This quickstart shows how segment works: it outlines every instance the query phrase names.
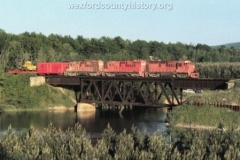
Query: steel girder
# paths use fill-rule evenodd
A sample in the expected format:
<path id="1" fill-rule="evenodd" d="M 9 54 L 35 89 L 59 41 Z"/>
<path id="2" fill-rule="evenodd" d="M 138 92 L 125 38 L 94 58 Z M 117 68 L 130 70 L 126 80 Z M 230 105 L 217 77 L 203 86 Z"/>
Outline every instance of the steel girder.
<path id="1" fill-rule="evenodd" d="M 178 93 L 176 88 L 174 87 L 174 83 L 170 82 L 155 80 L 147 81 L 141 80 L 143 81 L 127 80 L 118 80 L 116 79 L 112 80 L 94 79 L 86 78 L 80 79 L 80 87 L 74 90 L 79 92 L 75 94 L 78 102 L 91 103 L 103 104 L 116 105 L 142 106 L 155 107 L 163 107 L 163 102 L 167 100 L 167 104 L 171 106 L 181 104 L 182 100 L 182 89 Z M 180 92 L 180 98 L 178 95 Z"/>
<path id="2" fill-rule="evenodd" d="M 200 78 L 196 79 L 190 78 L 183 78 L 161 77 L 154 78 L 148 77 L 98 77 L 76 76 L 45 76 L 46 83 L 50 84 L 54 86 L 60 86 L 69 88 L 73 88 L 76 94 L 76 98 L 77 102 L 95 103 L 102 104 L 119 105 L 142 106 L 146 106 L 150 107 L 152 106 L 163 107 L 163 101 L 165 101 L 171 106 L 178 105 L 182 103 L 182 93 L 183 89 L 191 88 L 192 89 L 226 89 L 226 85 L 229 79 L 208 79 Z"/>

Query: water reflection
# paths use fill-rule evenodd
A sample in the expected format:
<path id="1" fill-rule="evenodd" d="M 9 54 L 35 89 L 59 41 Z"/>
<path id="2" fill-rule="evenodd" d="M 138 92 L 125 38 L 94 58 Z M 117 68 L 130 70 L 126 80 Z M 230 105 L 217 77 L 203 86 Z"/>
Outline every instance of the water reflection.
<path id="1" fill-rule="evenodd" d="M 92 137 L 99 137 L 107 126 L 109 123 L 115 132 L 119 133 L 123 131 L 125 128 L 128 133 L 133 125 L 140 129 L 143 132 L 151 134 L 156 131 L 165 131 L 166 129 L 164 122 L 166 117 L 166 113 L 164 109 L 148 108 L 135 108 L 131 110 L 124 110 L 120 115 L 118 110 L 101 110 L 99 109 L 94 112 L 86 112 L 76 113 L 72 111 L 60 112 L 49 111 L 27 112 L 9 112 L 0 114 L 0 132 L 6 131 L 10 124 L 16 131 L 20 130 L 24 128 L 28 128 L 32 126 L 42 132 L 44 128 L 45 128 L 51 123 L 56 127 L 64 131 L 68 129 L 69 127 L 73 127 L 76 123 L 80 123 Z"/>

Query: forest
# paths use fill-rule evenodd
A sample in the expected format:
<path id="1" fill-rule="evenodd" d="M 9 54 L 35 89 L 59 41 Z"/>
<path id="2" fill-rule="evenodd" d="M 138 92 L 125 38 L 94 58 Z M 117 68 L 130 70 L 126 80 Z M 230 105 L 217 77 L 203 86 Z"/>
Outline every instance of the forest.
<path id="1" fill-rule="evenodd" d="M 93 59 L 101 59 L 105 61 L 110 60 L 123 60 L 144 59 L 148 60 L 150 59 L 173 60 L 190 60 L 195 63 L 200 62 L 240 62 L 240 50 L 233 47 L 229 48 L 225 46 L 211 47 L 205 44 L 184 44 L 180 42 L 174 44 L 170 43 L 166 44 L 162 42 L 154 41 L 137 40 L 133 41 L 123 39 L 119 36 L 112 38 L 104 36 L 100 38 L 85 38 L 80 35 L 75 38 L 67 35 L 50 34 L 48 36 L 41 33 L 30 32 L 25 32 L 17 35 L 5 32 L 4 30 L 0 29 L 0 60 L 1 68 L 15 69 L 21 67 L 25 60 L 30 60 L 35 64 L 39 62 L 62 61 L 84 60 Z"/>

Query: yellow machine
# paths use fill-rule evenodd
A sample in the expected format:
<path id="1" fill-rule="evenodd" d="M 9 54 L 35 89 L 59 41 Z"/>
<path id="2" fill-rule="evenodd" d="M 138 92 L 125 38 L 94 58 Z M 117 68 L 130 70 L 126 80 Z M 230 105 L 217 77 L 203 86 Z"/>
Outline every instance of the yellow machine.
<path id="1" fill-rule="evenodd" d="M 35 71 L 36 70 L 36 66 L 31 63 L 31 61 L 25 61 L 25 62 L 22 67 L 22 70 Z"/>

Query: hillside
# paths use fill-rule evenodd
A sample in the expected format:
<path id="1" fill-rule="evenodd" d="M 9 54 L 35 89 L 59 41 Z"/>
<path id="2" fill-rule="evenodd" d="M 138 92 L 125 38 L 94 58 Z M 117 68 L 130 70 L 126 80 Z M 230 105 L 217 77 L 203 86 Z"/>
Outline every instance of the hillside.
<path id="1" fill-rule="evenodd" d="M 30 87 L 30 77 L 35 75 L 26 74 L 16 75 L 14 75 L 0 72 L 0 112 L 9 110 L 8 111 L 21 109 L 30 110 L 38 110 L 53 109 L 56 107 L 60 108 L 59 107 L 68 109 L 73 108 L 75 104 L 74 100 L 75 96 L 74 92 L 71 90 L 65 89 L 61 89 L 54 87 L 49 86 L 45 84 L 45 85 Z"/>
<path id="2" fill-rule="evenodd" d="M 234 43 L 229 43 L 221 45 L 213 46 L 211 47 L 216 48 L 222 46 L 226 46 L 228 48 L 234 47 L 236 49 L 240 49 L 240 42 L 236 42 Z"/>

